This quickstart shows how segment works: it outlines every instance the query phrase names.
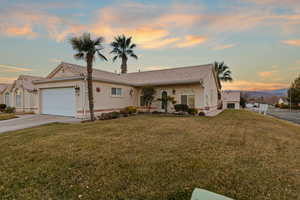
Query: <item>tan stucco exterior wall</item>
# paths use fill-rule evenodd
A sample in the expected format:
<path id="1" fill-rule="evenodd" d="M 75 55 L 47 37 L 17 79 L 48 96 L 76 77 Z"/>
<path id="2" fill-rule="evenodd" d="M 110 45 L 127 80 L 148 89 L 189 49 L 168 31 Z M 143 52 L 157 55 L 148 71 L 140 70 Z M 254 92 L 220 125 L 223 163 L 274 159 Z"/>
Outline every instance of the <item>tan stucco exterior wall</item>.
<path id="1" fill-rule="evenodd" d="M 109 83 L 95 81 L 93 82 L 94 102 L 94 108 L 95 114 L 96 116 L 102 114 L 100 113 L 106 112 L 117 111 L 125 107 L 130 106 L 136 106 L 137 104 L 137 89 L 133 87 L 129 86 Z M 87 86 L 87 82 L 85 85 L 85 90 L 83 86 L 83 93 L 85 93 L 85 106 L 86 114 L 90 114 L 87 112 L 89 109 L 88 99 Z M 114 88 L 121 88 L 122 90 L 122 95 L 117 97 L 111 95 L 111 89 Z M 83 113 L 85 111 L 82 109 L 76 111 L 79 113 Z"/>
<path id="2" fill-rule="evenodd" d="M 143 89 L 125 85 L 116 84 L 94 81 L 93 83 L 94 103 L 94 107 L 95 115 L 98 116 L 104 112 L 118 111 L 123 108 L 129 106 L 133 106 L 140 107 L 140 96 L 142 95 L 141 90 Z M 195 109 L 206 111 L 206 106 L 217 105 L 217 91 L 214 91 L 213 88 L 208 89 L 204 87 L 200 84 L 179 85 L 159 86 L 155 87 L 156 91 L 155 100 L 152 105 L 154 111 L 155 110 L 162 111 L 161 106 L 161 102 L 156 99 L 161 98 L 162 92 L 165 91 L 168 93 L 168 96 L 173 96 L 175 99 L 177 104 L 181 103 L 181 95 L 195 95 Z M 41 109 L 42 105 L 41 93 L 43 89 L 51 88 L 55 88 L 78 87 L 80 88 L 76 95 L 76 118 L 80 118 L 84 119 L 89 117 L 89 107 L 88 100 L 87 85 L 86 81 L 82 80 L 72 81 L 55 82 L 39 84 L 35 85 L 38 87 L 37 109 L 37 113 L 42 113 Z M 117 97 L 111 95 L 111 88 L 122 88 L 122 95 Z M 174 107 L 170 102 L 168 109 L 170 112 L 174 111 Z M 208 102 L 206 101 L 205 96 L 205 90 L 208 94 Z M 210 96 L 210 92 L 214 93 Z M 66 101 L 61 103 L 67 103 Z"/>
<path id="3" fill-rule="evenodd" d="M 203 95 L 204 88 L 199 84 L 179 85 L 159 86 L 155 87 L 156 92 L 155 97 L 155 99 L 152 104 L 153 109 L 151 110 L 163 111 L 161 108 L 161 101 L 156 100 L 162 98 L 162 94 L 165 90 L 167 92 L 168 96 L 174 97 L 175 101 L 176 99 L 176 104 L 181 104 L 181 95 L 194 95 L 195 97 L 195 108 L 199 110 L 205 109 L 204 108 L 204 93 Z M 142 88 L 138 88 L 138 96 L 137 98 L 138 102 L 137 106 L 140 106 L 141 104 L 140 100 L 140 96 L 142 96 Z M 168 105 L 168 111 L 174 111 L 174 107 L 171 102 Z"/>
<path id="4" fill-rule="evenodd" d="M 218 105 L 218 90 L 215 78 L 214 77 L 213 72 L 211 72 L 208 77 L 207 76 L 205 80 L 203 80 L 204 90 L 204 104 L 206 108 L 206 110 L 212 111 L 217 109 Z"/>
<path id="5" fill-rule="evenodd" d="M 228 109 L 228 104 L 235 104 L 235 108 L 233 109 L 238 109 L 236 110 L 240 109 L 240 103 L 239 102 L 227 101 L 223 101 L 223 103 L 224 109 Z"/>
<path id="6" fill-rule="evenodd" d="M 9 105 L 6 106 L 14 107 L 16 108 L 16 112 L 36 112 L 37 106 L 37 97 L 38 97 L 37 93 L 31 92 L 29 92 L 29 91 L 17 86 L 18 87 L 15 87 L 11 90 L 6 89 L 2 94 L 1 97 L 1 103 L 5 103 L 5 95 L 8 91 L 9 95 Z M 16 92 L 18 91 L 21 97 L 20 104 L 21 105 L 17 105 L 16 102 Z"/>
<path id="7" fill-rule="evenodd" d="M 106 83 L 102 82 L 94 81 L 93 83 L 94 105 L 94 111 L 96 116 L 104 112 L 110 112 L 115 110 L 119 110 L 127 106 L 137 105 L 137 89 L 133 88 L 133 87 L 115 84 Z M 80 87 L 79 91 L 75 94 L 76 96 L 75 100 L 76 102 L 76 118 L 88 118 L 89 114 L 89 106 L 88 97 L 87 82 L 83 80 L 79 80 L 77 81 L 71 81 L 55 82 L 39 84 L 35 85 L 38 87 L 38 106 L 37 113 L 41 114 L 42 103 L 41 94 L 43 89 L 56 88 L 60 88 L 73 87 L 71 88 Z M 115 97 L 111 96 L 111 88 L 122 88 L 122 95 L 119 97 Z M 67 103 L 66 101 L 61 103 Z"/>
<path id="8" fill-rule="evenodd" d="M 84 82 L 81 80 L 77 80 L 79 81 L 71 81 L 55 82 L 39 84 L 36 84 L 37 89 L 38 87 L 37 107 L 37 112 L 38 114 L 42 114 L 42 109 L 41 111 L 42 105 L 42 90 L 44 89 L 65 88 L 72 88 L 79 87 L 80 89 L 78 93 L 75 93 L 76 97 L 75 96 L 76 110 L 78 110 L 83 109 L 84 101 L 83 96 L 83 92 L 82 88 L 84 88 Z M 76 114 L 75 118 L 82 118 L 81 114 Z M 61 102 L 64 103 L 69 103 L 67 102 Z"/>

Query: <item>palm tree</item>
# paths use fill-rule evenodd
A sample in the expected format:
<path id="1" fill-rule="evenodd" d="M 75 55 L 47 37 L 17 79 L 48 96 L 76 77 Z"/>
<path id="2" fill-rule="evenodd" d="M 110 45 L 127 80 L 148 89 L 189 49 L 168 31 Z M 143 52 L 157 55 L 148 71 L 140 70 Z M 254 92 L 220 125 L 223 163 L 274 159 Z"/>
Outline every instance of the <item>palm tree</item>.
<path id="1" fill-rule="evenodd" d="M 231 76 L 232 73 L 228 66 L 223 62 L 217 63 L 219 62 L 215 62 L 214 65 L 216 71 L 220 80 L 226 82 L 228 81 L 231 82 L 233 81 L 233 78 Z"/>
<path id="2" fill-rule="evenodd" d="M 87 64 L 87 73 L 88 93 L 89 103 L 90 117 L 93 122 L 95 120 L 94 113 L 93 91 L 92 81 L 93 63 L 95 60 L 95 54 L 97 53 L 100 58 L 101 59 L 107 61 L 106 57 L 102 54 L 101 55 L 101 50 L 103 50 L 103 46 L 102 46 L 104 39 L 103 37 L 99 37 L 94 39 L 91 39 L 91 35 L 88 33 L 84 33 L 83 35 L 78 37 L 74 37 L 70 39 L 70 43 L 72 47 L 76 52 L 76 54 L 74 54 L 74 58 L 80 60 L 85 60 Z"/>
<path id="3" fill-rule="evenodd" d="M 138 56 L 134 53 L 133 49 L 136 47 L 136 44 L 133 44 L 132 41 L 132 37 L 126 38 L 125 34 L 121 36 L 118 36 L 114 38 L 114 40 L 111 44 L 111 45 L 113 48 L 113 49 L 110 53 L 115 55 L 113 58 L 114 63 L 117 58 L 121 58 L 122 60 L 121 69 L 121 73 L 127 73 L 127 61 L 129 56 L 134 58 L 138 60 Z"/>

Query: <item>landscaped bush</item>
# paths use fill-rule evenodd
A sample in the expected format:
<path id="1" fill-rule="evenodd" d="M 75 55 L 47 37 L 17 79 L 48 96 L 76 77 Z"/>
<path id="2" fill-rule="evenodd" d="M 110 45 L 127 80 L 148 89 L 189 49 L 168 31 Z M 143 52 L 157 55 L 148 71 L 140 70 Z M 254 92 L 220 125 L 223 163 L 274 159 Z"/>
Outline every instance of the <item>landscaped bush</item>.
<path id="1" fill-rule="evenodd" d="M 275 104 L 276 109 L 277 108 L 280 108 L 280 104 L 276 103 L 278 104 Z"/>
<path id="2" fill-rule="evenodd" d="M 137 108 L 133 106 L 130 106 L 123 108 L 128 111 L 128 114 L 133 114 L 137 113 Z"/>
<path id="3" fill-rule="evenodd" d="M 4 112 L 7 106 L 5 105 L 7 104 L 0 104 L 0 112 Z"/>
<path id="4" fill-rule="evenodd" d="M 197 115 L 201 116 L 205 116 L 205 113 L 203 112 L 199 112 L 199 114 Z"/>
<path id="5" fill-rule="evenodd" d="M 111 112 L 111 115 L 112 119 L 115 119 L 120 117 L 120 113 L 118 112 Z"/>
<path id="6" fill-rule="evenodd" d="M 102 113 L 99 118 L 101 120 L 107 120 L 112 119 L 112 114 L 110 113 Z"/>
<path id="7" fill-rule="evenodd" d="M 194 108 L 190 108 L 189 107 L 188 112 L 190 115 L 194 115 L 198 114 L 198 110 Z"/>
<path id="8" fill-rule="evenodd" d="M 280 104 L 280 109 L 288 109 L 289 107 L 289 105 L 284 104 Z"/>
<path id="9" fill-rule="evenodd" d="M 103 113 L 97 118 L 100 120 L 106 120 L 115 119 L 120 117 L 120 113 L 118 112 L 110 112 L 108 113 Z"/>
<path id="10" fill-rule="evenodd" d="M 5 108 L 4 112 L 7 113 L 14 113 L 15 111 L 15 107 L 9 107 L 9 106 Z"/>
<path id="11" fill-rule="evenodd" d="M 174 105 L 174 107 L 177 113 L 178 112 L 183 111 L 184 112 L 188 112 L 189 107 L 187 106 L 189 105 L 183 104 L 178 104 Z"/>
<path id="12" fill-rule="evenodd" d="M 121 109 L 120 112 L 120 114 L 124 117 L 128 117 L 129 113 L 129 111 L 128 110 L 124 108 L 125 109 Z"/>
<path id="13" fill-rule="evenodd" d="M 153 111 L 152 114 L 162 114 L 162 112 L 158 111 Z"/>

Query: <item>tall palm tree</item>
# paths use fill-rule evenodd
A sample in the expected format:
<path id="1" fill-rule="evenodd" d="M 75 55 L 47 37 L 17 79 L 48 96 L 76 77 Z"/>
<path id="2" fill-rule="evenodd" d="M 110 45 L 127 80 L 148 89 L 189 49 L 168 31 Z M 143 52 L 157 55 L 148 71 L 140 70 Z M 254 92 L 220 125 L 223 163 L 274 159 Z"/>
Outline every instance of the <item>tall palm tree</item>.
<path id="1" fill-rule="evenodd" d="M 216 71 L 220 80 L 226 82 L 232 82 L 233 80 L 232 76 L 231 75 L 232 73 L 228 66 L 223 62 L 217 63 L 219 62 L 215 62 L 214 65 Z"/>
<path id="2" fill-rule="evenodd" d="M 92 77 L 93 68 L 93 63 L 95 60 L 95 54 L 98 54 L 99 58 L 103 60 L 107 61 L 106 57 L 101 53 L 101 50 L 103 50 L 103 46 L 102 46 L 104 39 L 103 37 L 98 37 L 94 39 L 92 39 L 90 34 L 88 33 L 84 33 L 83 35 L 78 37 L 74 37 L 70 39 L 70 43 L 72 47 L 76 52 L 76 54 L 74 54 L 74 58 L 80 60 L 85 60 L 87 64 L 87 73 L 88 93 L 89 105 L 90 115 L 91 121 L 95 121 L 94 112 L 93 92 Z"/>
<path id="3" fill-rule="evenodd" d="M 118 36 L 114 38 L 114 40 L 111 44 L 111 45 L 113 48 L 113 49 L 110 53 L 115 55 L 113 58 L 114 63 L 117 58 L 121 58 L 122 60 L 121 69 L 121 73 L 127 73 L 127 63 L 128 57 L 132 57 L 136 59 L 138 59 L 138 57 L 134 52 L 133 50 L 136 46 L 136 44 L 133 44 L 132 41 L 132 37 L 125 38 L 127 37 L 124 35 L 120 36 Z"/>

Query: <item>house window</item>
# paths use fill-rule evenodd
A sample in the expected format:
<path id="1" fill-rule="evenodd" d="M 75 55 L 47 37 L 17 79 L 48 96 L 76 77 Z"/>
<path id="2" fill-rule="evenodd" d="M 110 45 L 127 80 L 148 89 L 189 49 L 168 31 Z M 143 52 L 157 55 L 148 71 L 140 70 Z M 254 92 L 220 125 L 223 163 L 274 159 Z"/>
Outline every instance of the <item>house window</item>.
<path id="1" fill-rule="evenodd" d="M 183 104 L 187 105 L 191 108 L 194 108 L 195 106 L 195 96 L 193 95 L 181 95 L 181 104 Z"/>
<path id="2" fill-rule="evenodd" d="M 235 104 L 233 103 L 228 103 L 227 106 L 228 109 L 235 109 Z"/>
<path id="3" fill-rule="evenodd" d="M 122 96 L 122 88 L 111 88 L 111 96 Z"/>
<path id="4" fill-rule="evenodd" d="M 146 106 L 145 101 L 145 100 L 144 96 L 140 96 L 140 106 Z"/>
<path id="5" fill-rule="evenodd" d="M 21 93 L 18 89 L 16 92 L 16 106 L 19 107 L 21 106 Z"/>
<path id="6" fill-rule="evenodd" d="M 4 101 L 7 106 L 10 106 L 10 99 L 8 91 L 6 94 L 5 92 L 5 97 Z"/>

